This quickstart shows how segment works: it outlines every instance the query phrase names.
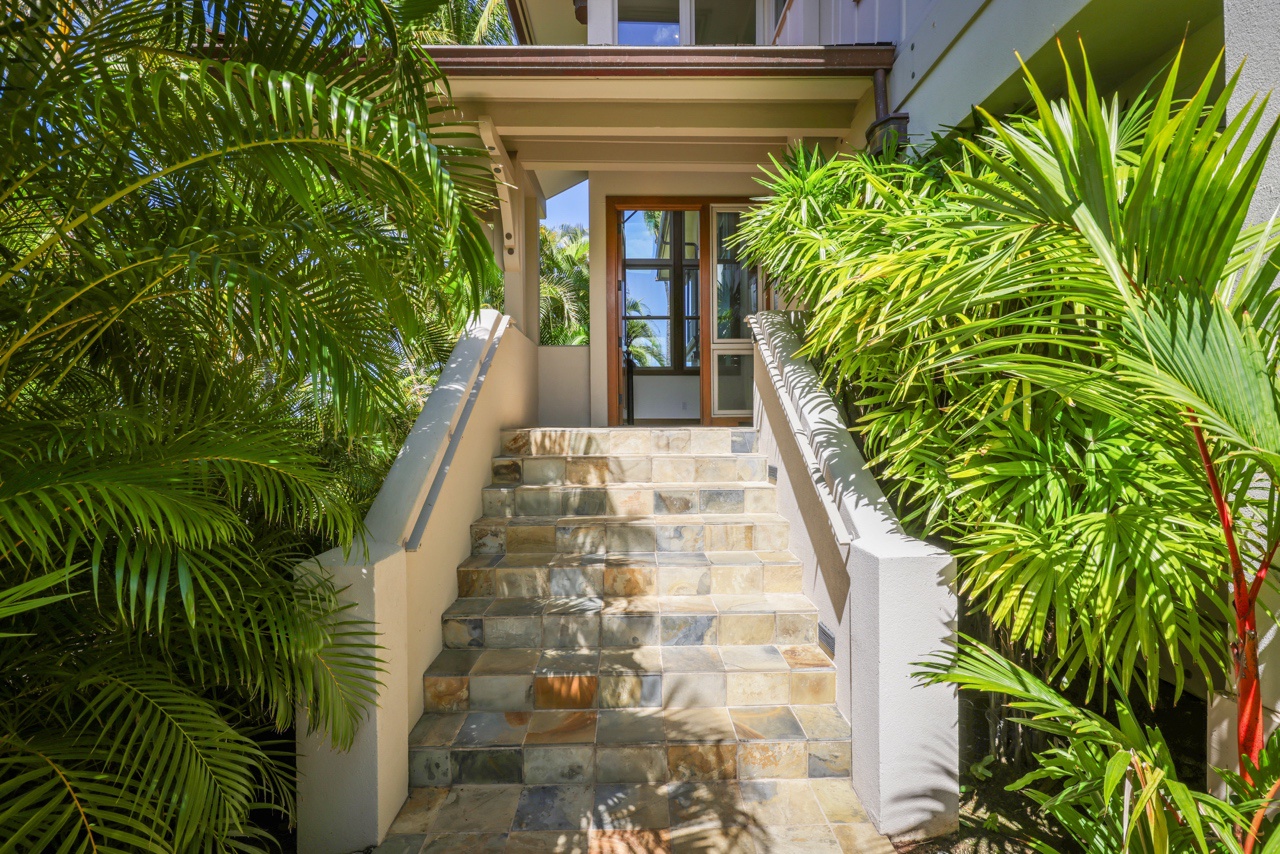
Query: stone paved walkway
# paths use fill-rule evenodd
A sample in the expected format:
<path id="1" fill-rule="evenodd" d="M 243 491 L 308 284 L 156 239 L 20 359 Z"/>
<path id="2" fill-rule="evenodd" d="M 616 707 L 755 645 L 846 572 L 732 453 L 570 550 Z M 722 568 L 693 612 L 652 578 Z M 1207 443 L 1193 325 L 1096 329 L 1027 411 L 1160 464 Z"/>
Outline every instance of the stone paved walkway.
<path id="1" fill-rule="evenodd" d="M 776 852 L 851 854 L 892 854 L 894 848 L 870 826 L 847 779 L 773 780 L 733 782 L 596 785 L 477 785 L 415 789 L 378 854 L 435 854 L 439 852 L 539 852 L 634 854 L 641 852 L 738 852 L 742 854 L 772 854 Z"/>

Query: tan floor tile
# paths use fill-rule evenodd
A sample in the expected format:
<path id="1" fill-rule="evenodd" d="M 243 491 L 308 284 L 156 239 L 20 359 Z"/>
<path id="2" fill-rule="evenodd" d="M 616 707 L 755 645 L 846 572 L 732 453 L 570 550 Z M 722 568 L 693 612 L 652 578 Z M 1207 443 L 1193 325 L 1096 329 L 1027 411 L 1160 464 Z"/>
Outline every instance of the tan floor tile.
<path id="1" fill-rule="evenodd" d="M 446 798 L 449 791 L 447 787 L 411 788 L 409 797 L 389 829 L 389 834 L 406 834 L 425 833 L 430 830 L 441 805 Z"/>

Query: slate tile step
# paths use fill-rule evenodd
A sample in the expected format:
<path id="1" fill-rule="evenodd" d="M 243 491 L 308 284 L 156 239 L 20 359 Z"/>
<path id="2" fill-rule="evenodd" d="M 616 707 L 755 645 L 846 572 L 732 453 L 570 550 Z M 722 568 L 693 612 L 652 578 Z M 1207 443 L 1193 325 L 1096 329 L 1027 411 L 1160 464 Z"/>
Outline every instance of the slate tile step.
<path id="1" fill-rule="evenodd" d="M 820 779 L 701 783 L 565 784 L 415 787 L 391 827 L 387 840 L 374 854 L 430 854 L 472 852 L 587 854 L 591 852 L 731 852 L 743 854 L 802 851 L 820 854 L 893 854 L 893 844 L 875 832 L 848 779 Z"/>
<path id="2" fill-rule="evenodd" d="M 721 707 L 686 710 L 612 710 L 442 713 L 426 713 L 414 728 L 409 741 L 411 786 L 592 783 L 597 784 L 707 782 L 728 780 L 848 778 L 850 771 L 850 728 L 835 705 L 801 706 L 780 705 L 760 707 Z"/>
<path id="3" fill-rule="evenodd" d="M 758 445 L 758 433 L 753 429 L 701 427 L 679 428 L 578 428 L 574 429 L 530 428 L 501 432 L 501 453 L 508 455 L 641 455 L 754 453 Z"/>
<path id="4" fill-rule="evenodd" d="M 441 616 L 444 646 L 448 649 L 593 648 L 720 645 L 725 646 L 817 643 L 817 610 L 802 593 L 773 593 L 769 594 L 647 595 L 628 597 L 566 596 L 530 597 L 474 597 L 457 599 Z M 569 581 L 552 575 L 551 586 L 569 585 Z"/>
<path id="5" fill-rule="evenodd" d="M 510 552 L 547 552 L 615 554 L 641 552 L 773 551 L 789 549 L 789 523 L 777 513 L 759 513 L 701 514 L 685 515 L 551 516 L 480 517 L 471 524 L 472 554 L 498 554 Z"/>
<path id="6" fill-rule="evenodd" d="M 751 481 L 733 482 L 683 483 L 667 484 L 625 483 L 594 486 L 562 485 L 519 485 L 495 484 L 485 487 L 482 493 L 483 515 L 487 518 L 504 518 L 558 514 L 564 516 L 633 516 L 654 514 L 688 516 L 703 514 L 771 514 L 777 511 L 777 491 L 772 485 Z"/>
<path id="7" fill-rule="evenodd" d="M 727 482 L 734 483 L 751 482 L 773 487 L 766 455 L 747 454 L 611 455 L 568 455 L 500 456 L 491 459 L 491 476 L 493 485 L 599 486 L 630 483 L 668 486 L 681 483 Z"/>
<path id="8" fill-rule="evenodd" d="M 809 644 L 725 647 L 705 646 L 640 647 L 631 649 L 537 649 L 443 650 L 423 675 L 424 709 L 433 712 L 516 712 L 614 709 L 706 708 L 720 706 L 821 705 L 835 702 L 836 669 L 819 647 Z"/>

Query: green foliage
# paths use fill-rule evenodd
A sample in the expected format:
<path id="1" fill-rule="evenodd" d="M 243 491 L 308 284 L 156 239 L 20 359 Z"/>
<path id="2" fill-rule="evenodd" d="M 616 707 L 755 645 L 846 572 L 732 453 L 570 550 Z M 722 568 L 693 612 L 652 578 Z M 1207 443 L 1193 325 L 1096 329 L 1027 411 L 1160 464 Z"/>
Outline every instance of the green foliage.
<path id="1" fill-rule="evenodd" d="M 1186 103 L 1174 102 L 1179 63 L 1129 107 L 1098 93 L 1085 61 L 1082 75 L 1067 62 L 1065 98 L 1051 101 L 1029 77 L 1036 115 L 995 118 L 946 159 L 899 165 L 861 156 L 824 162 L 800 151 L 767 182 L 776 195 L 749 218 L 743 235 L 753 257 L 779 276 L 783 292 L 813 309 L 805 351 L 822 363 L 833 388 L 851 403 L 857 435 L 915 531 L 956 543 L 963 589 L 1017 644 L 1048 657 L 1055 681 L 1087 674 L 1090 688 L 1113 688 L 1115 722 L 1076 707 L 1030 675 L 987 650 L 966 643 L 954 659 L 931 670 L 936 679 L 1011 697 L 1024 725 L 1052 736 L 1022 787 L 1088 851 L 1280 851 L 1280 839 L 1262 815 L 1276 793 L 1279 746 L 1269 743 L 1251 775 L 1236 775 L 1232 802 L 1197 794 L 1178 781 L 1158 731 L 1138 727 L 1125 695 L 1133 684 L 1154 700 L 1162 662 L 1182 680 L 1183 667 L 1199 667 L 1212 684 L 1250 678 L 1248 621 L 1280 539 L 1276 477 L 1280 470 L 1280 325 L 1273 288 L 1280 258 L 1274 223 L 1245 228 L 1244 219 L 1277 128 L 1262 125 L 1263 104 L 1251 102 L 1227 117 L 1238 74 L 1215 96 L 1216 62 Z M 1257 711 L 1241 703 L 1241 723 Z"/>
<path id="2" fill-rule="evenodd" d="M 930 664 L 924 675 L 931 681 L 944 681 L 968 689 L 1004 694 L 1024 726 L 1052 735 L 1054 746 L 1039 755 L 1040 767 L 1009 787 L 1029 795 L 1090 854 L 1113 854 L 1120 851 L 1172 854 L 1179 852 L 1239 852 L 1234 830 L 1245 822 L 1245 812 L 1180 782 L 1168 747 L 1157 729 L 1141 726 L 1121 692 L 1114 706 L 1115 723 L 1094 712 L 1080 708 L 1029 673 L 983 645 L 969 641 L 958 653 Z M 1056 854 L 1056 848 L 1035 839 L 1026 843 L 1046 854 Z"/>
<path id="3" fill-rule="evenodd" d="M 376 690 L 377 664 L 367 625 L 351 618 L 332 583 L 307 560 L 332 545 L 360 552 L 361 519 L 462 322 L 497 282 L 489 242 L 471 208 L 486 204 L 491 183 L 469 129 L 444 121 L 449 107 L 439 72 L 407 33 L 412 7 L 322 2 L 38 2 L 7 2 L 0 38 L 0 592 L 0 836 L 9 850 L 96 851 L 269 850 L 273 844 L 254 816 L 293 812 L 292 736 L 298 709 L 338 747 L 349 745 Z"/>
<path id="4" fill-rule="evenodd" d="M 585 345 L 589 343 L 589 242 L 587 232 L 582 227 L 563 226 L 556 230 L 542 226 L 539 232 L 540 298 L 539 337 L 542 346 Z"/>
<path id="5" fill-rule="evenodd" d="M 776 195 L 745 219 L 743 232 L 753 257 L 779 276 L 782 292 L 812 308 L 805 349 L 822 364 L 834 389 L 852 401 L 859 438 L 910 526 L 919 534 L 950 539 L 961 561 L 961 587 L 1015 641 L 1050 656 L 1065 677 L 1117 662 L 1122 681 L 1166 652 L 1177 663 L 1220 674 L 1227 664 L 1215 625 L 1230 619 L 1225 606 L 1203 615 L 1204 603 L 1219 603 L 1221 548 L 1192 447 L 1176 417 L 1134 409 L 1116 412 L 1082 404 L 1073 385 L 1031 382 L 1011 368 L 1011 363 L 1071 361 L 1100 370 L 1108 363 L 1094 339 L 1121 307 L 1095 264 L 1079 257 L 1078 237 L 1018 222 L 1005 222 L 973 201 L 961 175 L 997 184 L 999 176 L 969 156 L 948 173 L 938 161 L 903 165 L 860 156 L 825 161 L 799 154 L 769 182 Z M 1068 322 L 1082 331 L 1068 342 L 1050 328 Z M 1154 696 L 1159 667 L 1146 667 L 1143 683 Z"/>
<path id="6" fill-rule="evenodd" d="M 405 2 L 397 4 L 406 28 L 416 40 L 429 45 L 464 44 L 481 45 L 506 45 L 515 43 L 514 31 L 505 0 L 429 0 L 425 2 Z"/>

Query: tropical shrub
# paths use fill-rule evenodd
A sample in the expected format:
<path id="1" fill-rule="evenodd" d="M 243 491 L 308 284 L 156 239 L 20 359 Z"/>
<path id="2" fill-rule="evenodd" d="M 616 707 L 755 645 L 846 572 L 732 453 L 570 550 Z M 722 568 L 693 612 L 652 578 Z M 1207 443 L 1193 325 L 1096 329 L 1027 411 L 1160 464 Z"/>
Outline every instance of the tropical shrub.
<path id="1" fill-rule="evenodd" d="M 1014 642 L 1050 658 L 1048 673 L 1059 683 L 1087 674 L 1089 688 L 1114 688 L 1114 711 L 1124 725 L 1123 694 L 1134 684 L 1155 701 L 1162 662 L 1169 661 L 1181 691 L 1185 668 L 1199 668 L 1211 685 L 1230 684 L 1239 700 L 1241 798 L 1277 779 L 1264 751 L 1257 677 L 1257 598 L 1280 540 L 1275 483 L 1280 417 L 1276 380 L 1280 335 L 1272 292 L 1280 242 L 1270 224 L 1246 228 L 1243 222 L 1276 127 L 1261 128 L 1261 105 L 1253 104 L 1226 118 L 1236 76 L 1215 96 L 1216 63 L 1186 103 L 1173 100 L 1179 66 L 1176 61 L 1162 82 L 1127 107 L 1098 93 L 1086 65 L 1079 85 L 1068 62 L 1066 98 L 1051 102 L 1028 75 L 1036 116 L 997 118 L 940 160 L 897 165 L 859 156 L 831 161 L 799 155 L 770 180 L 776 195 L 750 219 L 744 239 L 792 295 L 814 309 L 806 345 L 855 412 L 859 437 L 918 533 L 946 537 L 958 546 L 962 588 Z M 1253 850 L 1258 836 L 1202 838 L 1193 816 L 1222 807 L 1215 821 L 1239 829 L 1242 819 L 1221 802 L 1191 801 L 1152 779 L 1173 780 L 1155 734 L 1115 736 L 1077 722 L 1049 731 L 1059 739 L 1041 760 L 1040 777 L 1058 780 L 1062 793 L 1043 804 L 1090 850 Z M 978 679 L 964 672 L 974 650 L 963 651 L 941 678 L 1017 697 L 1025 695 L 1025 672 L 995 667 Z M 1086 817 L 1054 811 L 1082 792 L 1094 799 Z M 1119 837 L 1098 830 L 1102 815 L 1124 823 Z M 1127 819 L 1129 806 L 1154 822 L 1142 833 Z M 1144 794 L 1136 800 L 1113 798 L 1120 780 Z M 1144 755 L 1134 766 L 1116 757 Z M 1071 715 L 1038 709 L 1058 721 Z"/>
<path id="2" fill-rule="evenodd" d="M 413 27 L 408 7 L 321 2 L 8 1 L 0 36 L 0 615 L 0 838 L 6 851 L 268 850 L 270 814 L 287 823 L 293 810 L 293 728 L 298 708 L 339 747 L 349 744 L 377 685 L 376 660 L 365 627 L 347 615 L 330 580 L 302 562 L 331 545 L 360 549 L 360 520 L 457 328 L 494 280 L 489 241 L 468 206 L 485 202 L 487 180 L 464 129 L 444 124 L 443 81 L 427 55 L 402 35 Z"/>

